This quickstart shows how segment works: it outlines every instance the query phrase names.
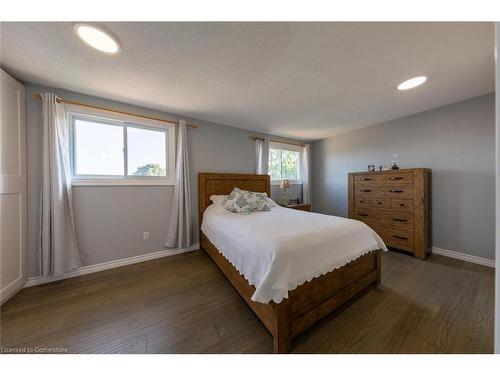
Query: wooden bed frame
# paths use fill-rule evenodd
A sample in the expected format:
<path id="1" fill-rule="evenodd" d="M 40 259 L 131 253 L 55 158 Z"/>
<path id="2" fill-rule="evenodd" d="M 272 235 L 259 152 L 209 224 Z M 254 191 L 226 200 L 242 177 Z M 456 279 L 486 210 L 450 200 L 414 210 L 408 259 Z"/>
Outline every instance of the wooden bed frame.
<path id="1" fill-rule="evenodd" d="M 291 340 L 296 336 L 324 317 L 345 302 L 357 295 L 369 286 L 375 286 L 379 284 L 381 279 L 381 250 L 369 253 L 342 267 L 303 284 L 289 292 L 289 297 L 285 299 L 279 304 L 272 302 L 265 304 L 252 301 L 251 297 L 256 289 L 247 281 L 217 249 L 200 230 L 200 245 L 207 253 L 272 335 L 275 353 L 288 353 L 291 348 Z M 211 204 L 210 195 L 227 195 L 236 187 L 246 190 L 258 192 L 266 192 L 270 197 L 270 176 L 266 175 L 214 173 L 199 173 L 199 219 L 201 224 L 204 211 Z"/>

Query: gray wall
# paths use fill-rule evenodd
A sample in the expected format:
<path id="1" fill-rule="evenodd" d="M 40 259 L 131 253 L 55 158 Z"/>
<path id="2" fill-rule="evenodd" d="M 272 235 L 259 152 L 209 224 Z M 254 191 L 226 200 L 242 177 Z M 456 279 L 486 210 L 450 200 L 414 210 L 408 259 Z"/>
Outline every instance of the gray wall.
<path id="1" fill-rule="evenodd" d="M 162 250 L 170 214 L 173 186 L 127 186 L 105 187 L 80 187 L 73 188 L 75 216 L 78 241 L 85 260 L 86 266 Z M 254 143 L 250 136 L 260 134 L 231 127 L 191 119 L 191 122 L 201 125 L 198 129 L 188 129 L 188 148 L 191 173 L 194 229 L 198 227 L 198 197 L 197 172 L 220 172 L 255 173 Z M 41 103 L 32 99 L 32 93 L 37 92 L 50 91 L 67 98 L 139 113 L 174 119 L 179 118 L 173 115 L 56 89 L 50 89 L 26 83 L 26 89 L 28 206 L 28 243 L 29 277 L 39 275 L 38 233 L 39 223 L 39 201 L 41 186 L 42 129 L 41 120 Z M 301 186 L 293 186 L 288 193 L 289 198 L 301 197 Z M 280 200 L 281 192 L 278 186 L 272 186 L 272 197 L 276 200 Z M 146 241 L 142 240 L 143 231 L 150 231 L 150 239 Z M 196 229 L 192 239 L 198 242 L 198 234 Z"/>
<path id="2" fill-rule="evenodd" d="M 495 218 L 494 202 L 495 198 L 495 120 L 494 93 L 406 117 L 315 142 L 312 147 L 312 194 L 314 211 L 347 217 L 347 172 L 367 170 L 367 164 L 390 165 L 393 153 L 398 153 L 402 168 L 427 167 L 432 169 L 432 194 L 433 246 L 486 258 L 494 260 Z"/>

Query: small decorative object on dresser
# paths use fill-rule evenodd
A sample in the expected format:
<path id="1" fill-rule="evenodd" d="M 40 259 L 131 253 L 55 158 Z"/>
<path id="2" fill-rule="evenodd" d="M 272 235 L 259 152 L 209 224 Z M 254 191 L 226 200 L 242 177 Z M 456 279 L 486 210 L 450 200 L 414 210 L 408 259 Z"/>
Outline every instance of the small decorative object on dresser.
<path id="1" fill-rule="evenodd" d="M 280 206 L 297 210 L 307 211 L 310 212 L 311 210 L 311 204 L 303 203 L 300 203 L 296 204 L 283 204 Z"/>
<path id="2" fill-rule="evenodd" d="M 391 163 L 391 169 L 394 170 L 398 170 L 399 168 L 399 162 L 397 153 L 394 153 L 393 155 L 393 159 Z"/>
<path id="3" fill-rule="evenodd" d="M 368 165 L 368 171 L 371 172 L 375 171 L 375 165 Z"/>
<path id="4" fill-rule="evenodd" d="M 349 173 L 349 218 L 353 218 L 364 222 L 377 232 L 388 246 L 413 253 L 416 258 L 425 259 L 432 249 L 431 228 L 431 170 L 423 168 L 369 172 L 363 172 Z"/>

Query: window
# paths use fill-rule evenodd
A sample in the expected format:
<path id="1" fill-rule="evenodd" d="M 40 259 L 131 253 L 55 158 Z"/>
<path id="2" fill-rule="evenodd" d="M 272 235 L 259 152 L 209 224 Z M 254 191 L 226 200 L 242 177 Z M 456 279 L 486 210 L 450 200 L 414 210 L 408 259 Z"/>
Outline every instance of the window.
<path id="1" fill-rule="evenodd" d="M 128 126 L 127 131 L 128 175 L 139 176 L 166 176 L 166 132 L 162 130 L 143 128 Z"/>
<path id="2" fill-rule="evenodd" d="M 270 142 L 269 157 L 269 173 L 271 176 L 271 181 L 276 182 L 286 179 L 290 180 L 291 183 L 300 183 L 300 163 L 302 151 L 302 147 L 274 142 Z"/>
<path id="3" fill-rule="evenodd" d="M 122 126 L 107 124 L 100 122 L 75 118 L 74 123 L 74 175 L 115 176 L 119 176 L 123 175 L 123 167 L 124 163 L 123 152 L 124 145 L 123 140 L 123 131 Z"/>
<path id="4" fill-rule="evenodd" d="M 104 114 L 99 111 L 71 112 L 68 116 L 72 134 L 72 185 L 168 185 L 173 183 L 174 169 L 174 126 L 151 120 L 143 120 L 124 115 Z"/>

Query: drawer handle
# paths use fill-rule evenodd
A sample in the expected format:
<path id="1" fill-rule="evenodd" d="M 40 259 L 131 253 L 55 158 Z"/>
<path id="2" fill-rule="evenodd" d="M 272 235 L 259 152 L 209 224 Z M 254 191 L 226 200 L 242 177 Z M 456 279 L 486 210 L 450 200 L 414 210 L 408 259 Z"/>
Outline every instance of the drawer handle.
<path id="1" fill-rule="evenodd" d="M 393 237 L 401 240 L 407 240 L 408 238 L 403 236 L 393 235 Z"/>
<path id="2" fill-rule="evenodd" d="M 359 203 L 364 203 L 364 201 L 362 200 L 360 200 Z"/>
<path id="3" fill-rule="evenodd" d="M 403 203 L 400 204 L 401 207 L 405 207 L 405 204 Z"/>
<path id="4" fill-rule="evenodd" d="M 360 181 L 371 181 L 371 178 L 360 178 Z"/>
<path id="5" fill-rule="evenodd" d="M 389 177 L 389 180 L 401 180 L 404 178 L 402 177 Z"/>
<path id="6" fill-rule="evenodd" d="M 403 190 L 391 190 L 393 189 L 389 190 L 389 192 L 394 193 L 402 193 L 405 191 Z"/>
<path id="7" fill-rule="evenodd" d="M 383 203 L 379 201 L 380 202 L 376 202 L 380 205 Z"/>
<path id="8" fill-rule="evenodd" d="M 361 190 L 359 191 L 361 192 L 371 192 L 371 189 L 363 189 Z"/>
<path id="9" fill-rule="evenodd" d="M 359 216 L 366 216 L 364 217 L 369 216 L 368 214 L 364 213 L 358 213 Z"/>
<path id="10" fill-rule="evenodd" d="M 402 222 L 406 222 L 409 220 L 405 219 L 393 218 L 394 221 Z"/>

